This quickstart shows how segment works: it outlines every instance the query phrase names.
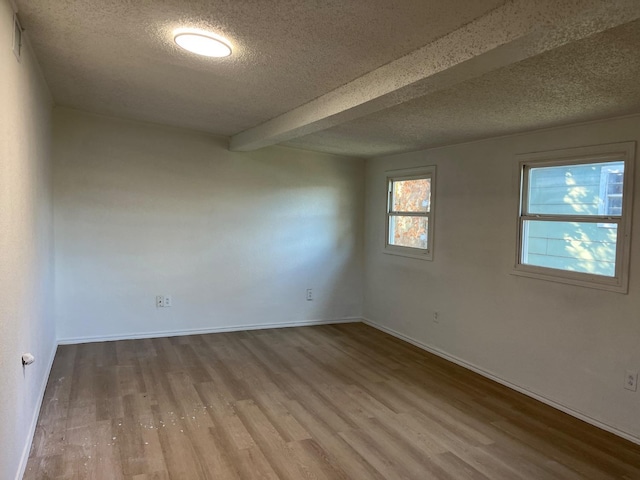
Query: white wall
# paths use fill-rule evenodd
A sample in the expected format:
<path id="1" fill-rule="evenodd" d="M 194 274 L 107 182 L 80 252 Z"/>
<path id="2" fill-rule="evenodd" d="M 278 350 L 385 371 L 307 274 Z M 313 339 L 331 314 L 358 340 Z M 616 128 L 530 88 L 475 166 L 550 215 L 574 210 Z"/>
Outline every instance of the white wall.
<path id="1" fill-rule="evenodd" d="M 56 289 L 56 314 L 59 338 L 65 341 L 109 336 L 122 337 L 191 330 L 200 331 L 360 317 L 362 301 L 363 160 L 278 147 L 247 153 L 229 153 L 225 139 L 185 130 L 99 116 L 57 107 L 54 111 L 54 166 Z M 156 294 L 173 295 L 173 307 L 160 309 L 155 307 Z M 315 300 L 305 301 L 306 288 L 313 288 Z"/>
<path id="2" fill-rule="evenodd" d="M 365 263 L 364 314 L 369 320 L 467 363 L 506 381 L 640 439 L 640 392 L 633 393 L 622 388 L 625 369 L 640 369 L 640 194 L 635 196 L 630 288 L 628 295 L 554 283 L 511 275 L 515 254 L 516 222 L 518 195 L 516 154 L 521 153 L 640 139 L 640 116 L 528 134 L 375 159 L 366 163 Z M 421 165 L 437 165 L 437 194 L 434 260 L 430 262 L 383 254 L 386 191 L 385 170 L 412 167 Z M 433 311 L 439 312 L 439 324 L 433 321 Z M 640 178 L 635 178 L 636 192 L 640 186 Z"/>
<path id="3" fill-rule="evenodd" d="M 0 0 L 0 463 L 0 479 L 15 478 L 21 467 L 21 460 L 27 454 L 50 363 L 55 347 L 55 333 L 52 310 L 53 289 L 52 220 L 51 177 L 49 159 L 51 99 L 29 46 L 23 49 L 22 62 L 18 63 L 12 52 L 13 11 L 7 0 Z M 35 355 L 36 363 L 24 369 L 21 364 L 21 354 L 28 351 Z"/>

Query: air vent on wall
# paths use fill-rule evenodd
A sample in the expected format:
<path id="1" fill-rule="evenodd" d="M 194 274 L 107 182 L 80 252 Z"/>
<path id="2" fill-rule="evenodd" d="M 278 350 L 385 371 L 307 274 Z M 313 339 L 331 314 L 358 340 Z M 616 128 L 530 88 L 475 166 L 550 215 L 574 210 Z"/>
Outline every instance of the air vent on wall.
<path id="1" fill-rule="evenodd" d="M 17 14 L 14 14 L 13 42 L 12 47 L 14 53 L 18 61 L 20 61 L 21 55 L 22 43 L 22 39 L 23 31 L 18 19 Z"/>

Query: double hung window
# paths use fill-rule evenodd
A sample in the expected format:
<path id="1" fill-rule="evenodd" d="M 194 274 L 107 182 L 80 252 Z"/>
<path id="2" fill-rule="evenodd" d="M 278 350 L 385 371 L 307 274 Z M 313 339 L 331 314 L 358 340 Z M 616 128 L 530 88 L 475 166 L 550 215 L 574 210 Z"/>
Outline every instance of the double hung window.
<path id="1" fill-rule="evenodd" d="M 520 204 L 518 220 L 518 244 L 515 271 L 522 275 L 623 292 L 627 292 L 633 182 L 633 162 L 636 146 L 632 142 L 568 150 L 522 155 L 520 165 Z"/>
<path id="2" fill-rule="evenodd" d="M 435 175 L 435 167 L 426 167 L 419 169 L 388 172 L 387 181 L 387 207 L 385 252 L 395 254 L 431 260 L 433 254 Z"/>

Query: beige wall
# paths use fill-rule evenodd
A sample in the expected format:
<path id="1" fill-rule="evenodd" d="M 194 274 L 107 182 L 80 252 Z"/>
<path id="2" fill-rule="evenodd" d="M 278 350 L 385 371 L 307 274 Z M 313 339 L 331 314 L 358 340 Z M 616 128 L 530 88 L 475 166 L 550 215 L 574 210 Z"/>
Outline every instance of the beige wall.
<path id="1" fill-rule="evenodd" d="M 630 288 L 627 295 L 510 275 L 515 257 L 516 221 L 518 195 L 516 154 L 521 153 L 633 140 L 640 138 L 640 117 L 629 118 L 509 137 L 370 160 L 366 167 L 365 264 L 364 314 L 369 320 L 514 385 L 640 439 L 640 392 L 633 393 L 622 388 L 625 369 L 640 370 L 640 257 L 637 246 L 640 239 L 640 194 L 635 199 Z M 428 262 L 384 254 L 385 170 L 437 164 L 437 193 L 434 261 Z M 439 312 L 439 324 L 433 321 L 433 311 Z"/>
<path id="2" fill-rule="evenodd" d="M 12 52 L 13 11 L 7 0 L 0 0 L 0 353 L 0 479 L 14 479 L 21 468 L 21 460 L 27 453 L 49 366 L 55 347 L 55 332 L 52 310 L 52 295 L 53 289 L 51 179 L 49 160 L 51 98 L 29 47 L 23 49 L 22 62 L 18 63 Z M 36 363 L 24 369 L 21 364 L 21 354 L 28 351 L 35 355 Z"/>
<path id="3" fill-rule="evenodd" d="M 277 147 L 246 153 L 229 152 L 225 139 L 191 131 L 116 119 L 56 108 L 54 116 L 56 307 L 58 337 L 66 342 L 95 338 L 158 335 L 174 332 L 219 330 L 361 317 L 361 292 L 363 209 L 363 160 Z M 155 295 L 172 295 L 173 308 L 155 308 Z M 306 288 L 314 289 L 314 301 L 305 301 Z"/>

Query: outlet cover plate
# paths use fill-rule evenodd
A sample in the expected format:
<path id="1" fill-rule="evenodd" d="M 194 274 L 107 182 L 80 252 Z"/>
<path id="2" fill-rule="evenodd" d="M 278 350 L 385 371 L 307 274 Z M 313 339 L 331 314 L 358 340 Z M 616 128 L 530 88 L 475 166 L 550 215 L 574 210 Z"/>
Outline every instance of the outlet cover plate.
<path id="1" fill-rule="evenodd" d="M 637 371 L 627 370 L 625 373 L 625 381 L 624 385 L 625 389 L 632 391 L 637 391 L 638 381 L 638 373 Z"/>

